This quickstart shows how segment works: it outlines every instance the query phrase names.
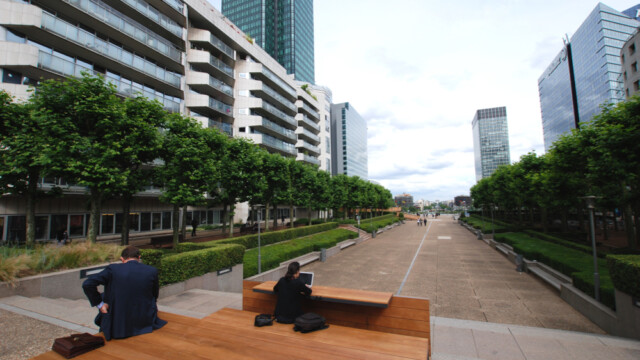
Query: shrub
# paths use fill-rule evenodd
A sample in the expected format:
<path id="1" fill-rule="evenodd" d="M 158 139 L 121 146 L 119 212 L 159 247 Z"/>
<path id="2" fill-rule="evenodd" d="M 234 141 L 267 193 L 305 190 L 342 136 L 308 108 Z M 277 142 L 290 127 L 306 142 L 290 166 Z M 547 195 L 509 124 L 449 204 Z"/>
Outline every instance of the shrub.
<path id="1" fill-rule="evenodd" d="M 10 257 L 0 256 L 0 282 L 8 282 L 12 285 L 14 285 L 16 279 L 20 273 L 28 269 L 27 263 L 29 260 L 29 255 L 24 253 Z"/>
<path id="2" fill-rule="evenodd" d="M 268 232 L 262 233 L 260 238 L 261 242 L 261 245 L 267 245 L 297 238 L 337 228 L 338 224 L 334 222 L 317 225 L 307 226 L 284 230 Z M 258 234 L 253 234 L 244 236 L 233 238 L 202 243 L 210 246 L 220 244 L 238 244 L 243 246 L 248 249 L 257 247 L 258 243 Z"/>
<path id="3" fill-rule="evenodd" d="M 637 298 L 640 298 L 640 255 L 609 255 L 606 259 L 612 282 L 617 289 L 630 295 Z"/>
<path id="4" fill-rule="evenodd" d="M 547 234 L 532 230 L 526 230 L 522 231 L 532 237 L 534 237 L 546 241 L 554 243 L 586 253 L 591 255 L 593 250 L 591 246 L 589 246 L 562 239 L 552 235 Z M 606 254 L 598 251 L 598 257 L 605 258 Z"/>
<path id="5" fill-rule="evenodd" d="M 161 264 L 161 259 L 163 255 L 163 251 L 155 249 L 141 249 L 141 259 L 143 263 L 154 267 L 160 270 Z"/>
<path id="6" fill-rule="evenodd" d="M 377 231 L 379 229 L 394 223 L 401 221 L 401 219 L 392 214 L 384 215 L 379 217 L 371 218 L 373 219 L 362 220 L 360 226 L 356 226 L 364 231 L 369 232 Z"/>
<path id="7" fill-rule="evenodd" d="M 179 282 L 211 272 L 230 267 L 243 262 L 244 246 L 229 244 L 214 247 L 167 256 L 162 258 L 159 277 L 160 285 L 165 285 Z"/>
<path id="8" fill-rule="evenodd" d="M 534 238 L 524 233 L 505 233 L 503 234 L 496 234 L 496 241 L 507 243 L 513 247 L 515 252 L 521 254 L 526 258 L 530 260 L 535 260 L 543 263 L 572 278 L 574 286 L 587 294 L 593 296 L 594 292 L 593 270 L 593 257 L 581 251 L 558 244 Z M 613 309 L 615 306 L 613 286 L 606 263 L 603 259 L 598 259 L 598 267 L 600 278 L 600 286 L 601 302 Z"/>
<path id="9" fill-rule="evenodd" d="M 264 271 L 276 268 L 281 262 L 324 248 L 332 247 L 337 243 L 344 240 L 357 237 L 355 232 L 344 229 L 337 229 L 273 245 L 261 247 L 261 270 Z M 258 249 L 250 249 L 245 252 L 243 263 L 243 276 L 246 278 L 254 275 L 258 273 L 257 265 L 258 257 Z"/>

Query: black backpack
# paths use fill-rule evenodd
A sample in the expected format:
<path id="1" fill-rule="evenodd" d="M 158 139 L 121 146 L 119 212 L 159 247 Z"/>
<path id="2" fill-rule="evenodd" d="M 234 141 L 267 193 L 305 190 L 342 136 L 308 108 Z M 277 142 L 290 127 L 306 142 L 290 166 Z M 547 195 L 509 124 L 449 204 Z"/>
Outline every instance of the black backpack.
<path id="1" fill-rule="evenodd" d="M 299 331 L 302 333 L 306 333 L 314 331 L 329 328 L 325 323 L 326 322 L 325 318 L 320 315 L 313 313 L 306 313 L 297 317 L 294 322 L 294 331 Z"/>

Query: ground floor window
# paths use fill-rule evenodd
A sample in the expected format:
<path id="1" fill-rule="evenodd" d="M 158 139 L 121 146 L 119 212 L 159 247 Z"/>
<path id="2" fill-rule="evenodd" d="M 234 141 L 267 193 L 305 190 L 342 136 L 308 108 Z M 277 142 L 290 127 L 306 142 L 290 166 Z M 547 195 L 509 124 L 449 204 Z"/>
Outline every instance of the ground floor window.
<path id="1" fill-rule="evenodd" d="M 164 230 L 171 229 L 172 227 L 172 211 L 162 212 L 162 229 Z"/>
<path id="2" fill-rule="evenodd" d="M 0 217 L 0 240 L 4 241 L 5 237 L 5 217 Z"/>
<path id="3" fill-rule="evenodd" d="M 9 216 L 8 218 L 7 241 L 11 243 L 21 243 L 25 242 L 26 236 L 26 216 Z"/>

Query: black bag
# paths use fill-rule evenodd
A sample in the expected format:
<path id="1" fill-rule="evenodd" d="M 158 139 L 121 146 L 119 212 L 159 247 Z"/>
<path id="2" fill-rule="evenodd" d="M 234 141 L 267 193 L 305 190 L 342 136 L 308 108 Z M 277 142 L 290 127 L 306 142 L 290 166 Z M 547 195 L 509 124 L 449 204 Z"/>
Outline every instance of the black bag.
<path id="1" fill-rule="evenodd" d="M 87 333 L 81 334 L 73 334 L 69 336 L 55 339 L 52 350 L 69 359 L 103 346 L 105 343 L 104 339 L 100 336 L 94 336 Z"/>
<path id="2" fill-rule="evenodd" d="M 306 313 L 299 316 L 295 319 L 294 326 L 294 331 L 299 331 L 302 333 L 306 333 L 314 331 L 329 328 L 325 323 L 326 322 L 325 318 L 318 314 L 314 313 Z"/>
<path id="3" fill-rule="evenodd" d="M 260 314 L 255 316 L 254 325 L 254 326 L 258 327 L 267 326 L 271 326 L 273 323 L 273 316 L 270 314 Z"/>

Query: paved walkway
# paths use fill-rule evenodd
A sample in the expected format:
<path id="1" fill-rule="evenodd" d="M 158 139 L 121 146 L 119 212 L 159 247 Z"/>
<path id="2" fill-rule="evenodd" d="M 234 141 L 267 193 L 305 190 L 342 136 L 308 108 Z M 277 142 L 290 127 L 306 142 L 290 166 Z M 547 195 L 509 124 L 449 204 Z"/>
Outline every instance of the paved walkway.
<path id="1" fill-rule="evenodd" d="M 408 223 L 381 234 L 375 238 L 349 248 L 324 263 L 316 262 L 304 267 L 306 271 L 315 271 L 317 284 L 394 292 L 406 296 L 417 296 L 431 299 L 433 360 L 508 359 L 563 359 L 640 359 L 640 341 L 609 336 L 560 299 L 556 292 L 529 274 L 517 274 L 514 265 L 448 217 L 442 216 L 436 220 L 430 219 L 428 227 L 419 227 L 414 223 Z M 13 297 L 0 299 L 0 359 L 26 359 L 48 349 L 53 338 L 90 328 L 95 312 L 84 300 L 77 301 L 73 316 L 63 316 L 59 306 L 72 307 L 70 300 Z M 160 310 L 201 318 L 224 306 L 241 308 L 241 295 L 200 290 L 191 290 L 184 293 L 161 299 Z"/>

